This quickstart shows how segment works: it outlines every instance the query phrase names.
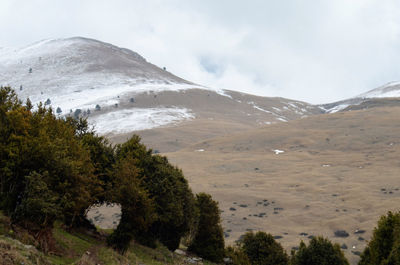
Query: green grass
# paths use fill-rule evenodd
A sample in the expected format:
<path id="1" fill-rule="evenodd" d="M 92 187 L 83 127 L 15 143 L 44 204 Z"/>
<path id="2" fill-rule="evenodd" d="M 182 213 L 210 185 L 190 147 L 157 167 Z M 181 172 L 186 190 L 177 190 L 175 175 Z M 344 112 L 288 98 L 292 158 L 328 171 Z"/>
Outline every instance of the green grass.
<path id="1" fill-rule="evenodd" d="M 20 241 L 24 242 L 24 238 L 19 238 L 13 239 L 12 237 L 24 236 L 20 232 L 19 234 L 11 232 L 9 219 L 0 212 L 0 264 L 15 264 L 36 265 L 48 265 L 53 264 L 57 265 L 90 264 L 112 265 L 129 264 L 138 264 L 142 263 L 148 265 L 179 264 L 184 264 L 184 258 L 177 255 L 173 255 L 167 248 L 161 245 L 154 249 L 150 248 L 134 243 L 129 247 L 126 253 L 122 255 L 107 246 L 104 237 L 95 237 L 79 232 L 71 232 L 64 230 L 60 222 L 55 223 L 53 231 L 53 235 L 60 252 L 56 255 L 46 255 L 32 246 L 21 243 Z M 103 235 L 111 234 L 113 230 L 105 230 L 99 229 L 99 232 Z M 8 260 L 1 260 L 2 257 L 10 258 L 11 262 Z M 204 264 L 213 265 L 212 264 L 204 260 Z M 86 254 L 89 250 L 90 255 Z"/>

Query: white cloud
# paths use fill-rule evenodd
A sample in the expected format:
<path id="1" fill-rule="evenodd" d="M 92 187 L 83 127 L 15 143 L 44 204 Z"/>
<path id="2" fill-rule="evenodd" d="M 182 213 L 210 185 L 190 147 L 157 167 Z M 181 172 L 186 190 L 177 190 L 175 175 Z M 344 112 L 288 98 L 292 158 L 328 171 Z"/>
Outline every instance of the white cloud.
<path id="1" fill-rule="evenodd" d="M 130 1 L 126 0 L 108 1 L 99 1 L 1 0 L 0 5 L 0 31 L 2 35 L 0 46 L 21 46 L 45 38 L 80 36 L 95 38 L 137 51 L 151 62 L 161 66 L 166 66 L 168 70 L 188 80 L 208 86 L 239 90 L 269 96 L 282 96 L 317 103 L 332 101 L 354 96 L 387 82 L 400 79 L 400 69 L 395 65 L 400 59 L 400 2 L 392 0 L 381 1 L 375 0 L 272 1 L 206 1 Z M 217 70 L 213 72 L 210 67 Z"/>

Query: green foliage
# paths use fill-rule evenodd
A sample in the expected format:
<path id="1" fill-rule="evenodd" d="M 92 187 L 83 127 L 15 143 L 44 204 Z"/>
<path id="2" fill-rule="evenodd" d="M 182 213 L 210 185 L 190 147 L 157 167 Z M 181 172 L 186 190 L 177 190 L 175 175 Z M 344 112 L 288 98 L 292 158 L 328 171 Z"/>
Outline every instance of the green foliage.
<path id="1" fill-rule="evenodd" d="M 310 240 L 308 247 L 304 242 L 300 242 L 299 250 L 292 255 L 291 262 L 292 265 L 347 265 L 349 264 L 338 244 L 332 244 L 329 240 L 322 237 L 315 237 Z"/>
<path id="2" fill-rule="evenodd" d="M 14 221 L 23 222 L 22 217 L 27 215 L 21 212 L 26 203 L 33 203 L 29 196 L 41 189 L 47 190 L 46 196 L 52 196 L 51 202 L 57 205 L 56 209 L 61 209 L 62 216 L 58 216 L 70 224 L 83 217 L 85 211 L 93 202 L 92 193 L 97 191 L 98 184 L 93 173 L 93 168 L 89 154 L 83 147 L 79 138 L 75 133 L 76 129 L 71 123 L 59 118 L 56 118 L 51 109 L 46 109 L 40 104 L 35 112 L 31 112 L 31 106 L 23 106 L 11 89 L 1 87 L 0 92 L 0 131 L 0 189 L 1 207 L 7 215 L 13 215 Z M 42 226 L 42 220 L 34 218 L 38 226 Z M 18 207 L 18 214 L 13 214 Z"/>
<path id="3" fill-rule="evenodd" d="M 181 238 L 193 228 L 195 221 L 195 214 L 194 197 L 185 178 L 184 177 L 182 171 L 170 164 L 166 157 L 152 154 L 152 150 L 147 148 L 141 143 L 139 136 L 134 136 L 123 144 L 116 147 L 116 160 L 120 160 L 128 157 L 133 158 L 133 163 L 136 167 L 141 169 L 139 173 L 145 188 L 148 192 L 150 198 L 154 200 L 155 204 L 156 219 L 149 229 L 136 238 L 143 243 L 151 246 L 155 246 L 155 241 L 159 240 L 171 250 L 175 250 L 179 245 Z"/>
<path id="4" fill-rule="evenodd" d="M 201 193 L 196 195 L 196 204 L 199 211 L 199 219 L 198 224 L 197 231 L 193 240 L 191 244 L 188 248 L 188 250 L 202 257 L 211 261 L 217 262 L 221 262 L 224 257 L 224 240 L 220 217 L 220 212 L 218 207 L 218 203 L 212 199 L 211 195 L 205 193 Z"/>
<path id="5" fill-rule="evenodd" d="M 261 231 L 254 234 L 253 232 L 247 232 L 239 242 L 239 246 L 248 257 L 251 263 L 251 264 L 266 265 L 272 264 L 277 265 L 283 264 L 288 264 L 288 258 L 286 253 L 280 244 L 276 242 L 272 235 Z"/>
<path id="6" fill-rule="evenodd" d="M 181 170 L 170 164 L 166 157 L 153 154 L 152 150 L 141 144 L 139 136 L 134 136 L 126 142 L 115 147 L 110 145 L 106 139 L 95 134 L 85 119 L 79 118 L 80 113 L 76 113 L 75 118 L 55 116 L 52 109 L 40 104 L 34 109 L 29 98 L 25 106 L 20 102 L 12 89 L 1 87 L 0 92 L 0 208 L 6 215 L 11 217 L 13 223 L 21 225 L 30 230 L 40 230 L 41 241 L 51 241 L 51 229 L 55 220 L 61 220 L 67 228 L 94 227 L 85 218 L 85 214 L 91 205 L 99 203 L 116 203 L 121 205 L 122 212 L 120 224 L 108 240 L 109 244 L 121 251 L 126 251 L 132 239 L 155 247 L 158 240 L 170 250 L 175 250 L 179 245 L 182 237 L 192 238 L 199 222 L 217 223 L 215 241 L 223 237 L 219 219 L 207 214 L 203 206 L 203 217 L 199 218 L 194 196 Z M 223 252 L 223 240 L 217 251 Z"/>
<path id="7" fill-rule="evenodd" d="M 237 247 L 228 246 L 225 251 L 225 256 L 231 260 L 230 264 L 237 265 L 251 265 L 250 261 L 248 257 L 244 251 L 240 248 L 236 246 Z"/>
<path id="8" fill-rule="evenodd" d="M 371 240 L 363 252 L 359 264 L 363 265 L 382 264 L 400 264 L 400 213 L 393 214 L 392 212 L 388 212 L 387 216 L 382 216 L 378 222 L 378 226 L 374 230 L 373 236 Z"/>
<path id="9" fill-rule="evenodd" d="M 153 201 L 149 197 L 148 192 L 143 187 L 139 174 L 140 170 L 133 165 L 134 163 L 133 158 L 127 157 L 117 162 L 116 167 L 115 165 L 114 201 L 120 204 L 122 213 L 120 222 L 117 228 L 108 239 L 109 244 L 124 253 L 128 247 L 131 240 L 140 233 L 147 231 L 149 227 L 153 222 L 155 218 Z"/>
<path id="10" fill-rule="evenodd" d="M 97 178 L 98 184 L 102 187 L 98 189 L 98 193 L 92 195 L 95 196 L 96 203 L 103 203 L 111 200 L 112 195 L 115 191 L 113 190 L 112 181 L 113 167 L 115 163 L 114 152 L 114 147 L 111 146 L 105 138 L 94 134 L 93 132 L 87 132 L 81 134 L 81 141 L 85 149 L 89 151 L 90 156 L 94 169 L 94 173 Z"/>
<path id="11" fill-rule="evenodd" d="M 14 220 L 24 222 L 24 227 L 29 227 L 32 223 L 38 226 L 37 229 L 43 229 L 52 225 L 53 223 L 60 214 L 60 209 L 57 203 L 57 195 L 47 187 L 48 175 L 46 171 L 43 175 L 33 171 L 30 175 L 25 177 L 26 186 L 20 202 L 17 206 L 12 216 Z"/>

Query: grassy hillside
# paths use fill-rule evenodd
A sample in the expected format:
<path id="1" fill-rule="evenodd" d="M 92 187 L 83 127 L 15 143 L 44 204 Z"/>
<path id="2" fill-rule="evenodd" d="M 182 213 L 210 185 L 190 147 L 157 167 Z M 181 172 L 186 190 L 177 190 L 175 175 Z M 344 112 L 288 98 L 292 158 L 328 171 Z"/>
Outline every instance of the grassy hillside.
<path id="1" fill-rule="evenodd" d="M 398 180 L 400 169 L 399 159 L 400 153 L 400 128 L 398 120 L 400 109 L 397 105 L 392 107 L 382 107 L 315 116 L 299 120 L 267 126 L 258 129 L 203 141 L 167 155 L 173 163 L 180 165 L 195 191 L 207 191 L 220 202 L 227 243 L 231 243 L 247 230 L 260 230 L 273 233 L 288 251 L 310 236 L 322 235 L 341 245 L 346 244 L 345 254 L 354 265 L 358 258 L 358 254 L 366 245 L 378 217 L 389 210 L 397 211 L 400 200 L 400 188 Z M 350 235 L 346 237 L 338 237 L 333 233 L 338 230 L 345 230 Z M 357 230 L 365 230 L 364 234 L 356 233 Z M 273 150 L 285 151 L 278 154 Z"/>
<path id="2" fill-rule="evenodd" d="M 45 254 L 38 250 L 31 244 L 34 242 L 29 234 L 19 228 L 12 229 L 9 219 L 0 213 L 0 264 L 5 265 L 40 265 L 57 264 L 61 265 L 72 264 L 90 265 L 95 264 L 108 265 L 119 264 L 144 264 L 148 265 L 175 264 L 193 264 L 188 261 L 189 257 L 170 252 L 167 248 L 160 246 L 155 249 L 150 248 L 134 243 L 132 243 L 127 252 L 123 255 L 106 246 L 106 235 L 112 231 L 101 230 L 97 233 L 93 233 L 83 230 L 79 231 L 69 232 L 63 229 L 61 223 L 56 223 L 53 232 L 57 247 L 57 251 L 53 253 Z M 204 260 L 201 264 L 214 264 Z"/>

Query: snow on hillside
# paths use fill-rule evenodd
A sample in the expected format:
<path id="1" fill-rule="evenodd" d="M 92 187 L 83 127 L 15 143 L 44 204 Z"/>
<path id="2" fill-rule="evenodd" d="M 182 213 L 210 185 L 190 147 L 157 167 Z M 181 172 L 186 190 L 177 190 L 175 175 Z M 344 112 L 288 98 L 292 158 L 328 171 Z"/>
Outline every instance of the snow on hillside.
<path id="1" fill-rule="evenodd" d="M 377 98 L 396 97 L 400 97 L 400 82 L 390 82 L 390 83 L 369 91 L 358 96 L 358 97 L 365 98 Z"/>
<path id="2" fill-rule="evenodd" d="M 184 120 L 193 119 L 195 115 L 185 108 L 135 108 L 134 110 L 130 109 L 121 110 L 110 112 L 100 116 L 96 116 L 89 118 L 89 122 L 95 125 L 95 129 L 99 134 L 118 133 L 126 133 L 134 131 L 149 129 L 177 122 Z"/>
<path id="3" fill-rule="evenodd" d="M 162 69 L 149 63 L 137 53 L 102 42 L 85 38 L 75 37 L 76 38 L 45 40 L 38 42 L 26 47 L 17 49 L 5 48 L 0 48 L 0 85 L 13 87 L 17 92 L 20 98 L 25 101 L 28 96 L 34 104 L 49 101 L 54 109 L 60 108 L 63 115 L 73 112 L 78 109 L 85 110 L 94 110 L 97 104 L 102 108 L 118 104 L 121 99 L 127 100 L 127 94 L 131 97 L 135 94 L 166 91 L 177 91 L 195 88 L 205 88 L 177 77 Z M 162 108 L 157 110 L 153 109 L 134 109 L 113 111 L 101 118 L 96 116 L 92 119 L 99 131 L 105 133 L 119 129 L 123 131 L 129 128 L 139 129 L 152 128 L 192 117 L 190 110 L 173 108 Z M 125 128 L 116 125 L 123 122 L 127 124 Z M 214 91 L 224 96 L 224 91 Z M 106 127 L 113 127 L 112 130 Z"/>
<path id="4" fill-rule="evenodd" d="M 348 107 L 362 104 L 369 99 L 378 98 L 383 98 L 400 97 L 400 82 L 392 82 L 387 84 L 359 95 L 353 98 L 332 103 L 324 104 L 319 106 L 320 109 L 327 113 L 333 113 L 344 110 Z"/>
<path id="5" fill-rule="evenodd" d="M 97 131 L 102 134 L 112 133 L 116 134 L 138 130 L 149 129 L 199 117 L 201 114 L 196 115 L 195 111 L 208 115 L 224 112 L 222 106 L 235 109 L 227 109 L 226 118 L 240 120 L 242 115 L 259 125 L 271 124 L 308 116 L 320 112 L 316 107 L 301 102 L 276 98 L 264 98 L 236 92 L 209 88 L 186 81 L 151 63 L 135 52 L 96 40 L 78 37 L 74 38 L 43 40 L 23 48 L 0 48 L 0 86 L 10 86 L 15 89 L 20 99 L 25 100 L 29 97 L 34 104 L 47 102 L 60 115 L 73 115 L 80 112 L 84 114 L 89 114 L 88 121 L 95 126 Z M 192 96 L 178 96 L 176 100 L 169 98 L 161 102 L 156 94 L 165 91 L 184 92 L 190 90 Z M 136 98 L 143 99 L 150 95 L 154 97 L 151 103 L 136 102 Z M 201 103 L 202 94 L 208 98 Z M 199 89 L 204 92 L 196 92 L 190 89 Z"/>

